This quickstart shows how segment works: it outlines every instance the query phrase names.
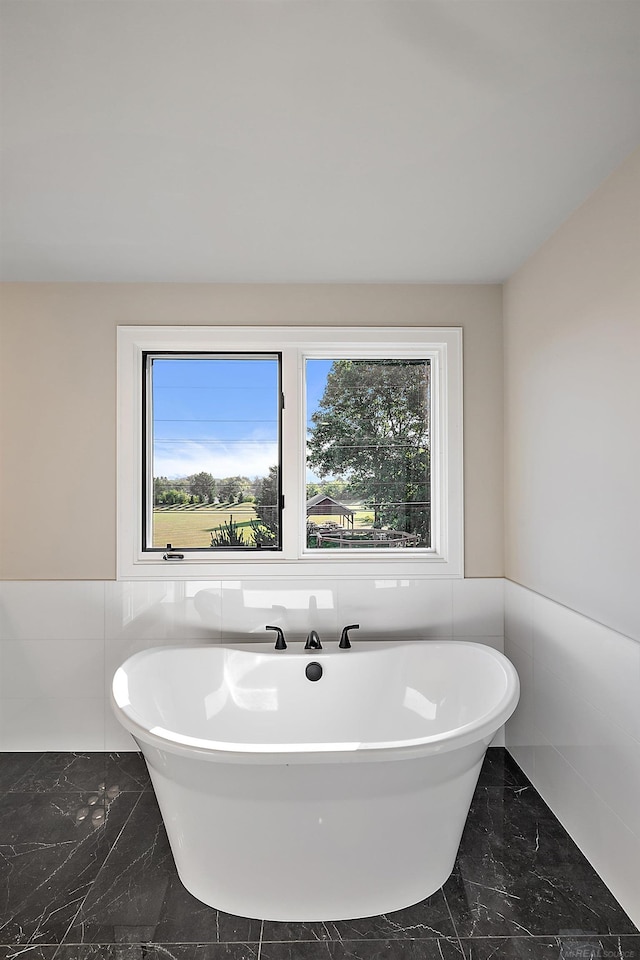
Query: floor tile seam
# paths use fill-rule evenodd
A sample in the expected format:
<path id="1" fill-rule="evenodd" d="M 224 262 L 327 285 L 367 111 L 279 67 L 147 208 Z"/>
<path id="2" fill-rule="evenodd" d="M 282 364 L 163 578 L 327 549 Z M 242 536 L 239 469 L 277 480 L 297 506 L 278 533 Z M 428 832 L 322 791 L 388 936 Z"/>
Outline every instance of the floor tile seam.
<path id="1" fill-rule="evenodd" d="M 460 941 L 456 936 L 437 935 L 429 938 L 410 938 L 388 937 L 364 938 L 312 939 L 268 940 L 264 941 L 251 939 L 225 940 L 208 940 L 201 938 L 194 940 L 144 940 L 127 942 L 126 946 L 136 946 L 145 945 L 157 947 L 182 946 L 225 946 L 244 945 L 261 947 L 263 943 L 270 945 L 321 944 L 336 944 L 340 943 L 355 944 L 372 944 L 406 942 L 430 942 L 443 940 L 449 942 Z M 80 947 L 95 948 L 101 946 L 123 946 L 122 942 L 118 942 L 106 940 L 84 941 L 65 939 L 58 943 L 51 943 L 25 944 L 25 946 L 53 946 L 59 949 L 63 947 Z M 493 939 L 510 939 L 506 938 L 494 937 Z M 467 937 L 461 939 L 476 939 Z M 15 943 L 7 946 L 16 946 Z"/>
<path id="2" fill-rule="evenodd" d="M 265 940 L 261 942 L 271 945 L 286 944 L 292 945 L 300 943 L 327 944 L 345 943 L 354 944 L 396 943 L 399 942 L 428 942 L 443 940 L 451 942 L 459 941 L 460 938 L 456 935 L 436 934 L 430 937 L 405 937 L 381 936 L 369 938 L 370 937 L 350 937 L 324 938 L 320 940 L 316 938 L 307 939 L 302 938 L 279 940 Z M 244 941 L 230 941 L 233 942 L 246 942 Z"/>
<path id="3" fill-rule="evenodd" d="M 636 934 L 590 933 L 567 933 L 565 934 L 553 933 L 547 934 L 533 934 L 529 935 L 511 934 L 487 934 L 481 935 L 463 936 L 461 940 L 476 940 L 480 941 L 487 940 L 520 940 L 524 942 L 528 942 L 534 940 L 556 940 L 554 941 L 574 940 L 631 939 L 636 939 L 640 941 L 640 933 Z"/>
<path id="4" fill-rule="evenodd" d="M 10 790 L 3 793 L 1 791 L 0 796 L 15 795 L 35 796 L 44 797 L 53 797 L 73 795 L 77 794 L 82 795 L 88 794 L 93 795 L 99 794 L 98 788 L 81 788 L 77 787 L 66 790 L 53 791 L 15 790 Z M 120 790 L 117 796 L 132 794 L 140 794 L 152 792 L 152 791 L 141 786 L 136 789 L 126 790 Z M 105 799 L 101 795 L 99 799 Z"/>
<path id="5" fill-rule="evenodd" d="M 528 935 L 514 934 L 492 934 L 464 936 L 458 939 L 466 941 L 502 940 L 506 941 L 517 940 L 524 942 L 550 940 L 598 940 L 609 939 L 640 940 L 640 934 L 566 933 L 567 934 L 549 933 Z M 141 944 L 153 946 L 227 946 L 237 944 L 258 945 L 260 941 L 252 939 L 226 940 L 208 940 L 200 938 L 194 940 L 162 940 L 156 941 L 144 940 L 127 942 L 126 946 L 136 946 Z M 269 944 L 322 943 L 386 943 L 416 939 L 410 938 L 377 937 L 375 938 L 345 938 L 320 940 L 307 940 L 303 939 L 264 941 Z M 53 942 L 38 942 L 38 944 L 6 944 L 0 943 L 0 947 L 23 947 L 42 946 L 48 947 L 77 946 L 92 948 L 100 946 L 124 946 L 121 941 L 102 940 L 89 942 L 68 940 L 63 943 Z M 416 938 L 423 940 L 444 940 L 450 942 L 457 941 L 457 937 L 440 935 L 429 938 Z"/>
<path id="6" fill-rule="evenodd" d="M 244 939 L 231 941 L 212 941 L 200 938 L 192 941 L 182 940 L 176 941 L 166 940 L 156 941 L 150 940 L 128 941 L 126 943 L 103 939 L 95 941 L 85 941 L 69 940 L 60 942 L 29 944 L 0 944 L 1 948 L 11 948 L 22 947 L 26 948 L 39 947 L 56 947 L 56 954 L 60 949 L 70 947 L 83 947 L 87 949 L 95 949 L 99 947 L 137 947 L 141 946 L 162 947 L 226 946 L 242 945 L 259 947 L 259 940 Z M 282 941 L 282 943 L 296 943 L 305 941 Z"/>
<path id="7" fill-rule="evenodd" d="M 89 883 L 87 891 L 66 929 L 52 960 L 54 960 L 62 946 L 71 945 L 75 945 L 73 941 L 68 942 L 66 938 L 69 932 L 73 927 L 85 903 L 104 867 L 116 846 L 118 841 L 129 822 L 140 800 L 142 794 L 140 793 L 129 814 L 108 851 L 93 880 Z"/>
<path id="8" fill-rule="evenodd" d="M 265 921 L 261 919 L 260 932 L 258 946 L 258 951 L 256 960 L 260 960 L 262 949 L 263 938 L 264 930 L 264 925 Z"/>
<path id="9" fill-rule="evenodd" d="M 640 942 L 640 934 L 591 934 L 573 933 L 561 935 L 556 933 L 548 934 L 522 935 L 510 935 L 492 934 L 480 936 L 465 936 L 460 938 L 443 936 L 422 939 L 443 940 L 448 942 L 461 941 L 512 941 L 517 940 L 522 942 L 580 940 L 634 940 Z M 90 943 L 78 941 L 44 942 L 32 944 L 0 943 L 0 948 L 6 949 L 38 947 L 57 948 L 52 960 L 63 947 L 72 946 L 81 946 L 94 949 L 98 947 L 123 947 L 121 942 L 101 940 Z M 250 946 L 260 946 L 260 941 L 254 940 L 220 941 L 210 941 L 199 939 L 194 941 L 147 941 L 132 942 L 126 946 L 148 945 L 158 947 L 191 946 L 208 946 L 240 944 Z M 339 940 L 328 940 L 318 941 L 294 940 L 264 941 L 269 944 L 324 943 L 362 943 L 363 939 L 343 938 Z M 382 938 L 364 940 L 368 943 L 392 943 L 402 938 Z"/>
<path id="10" fill-rule="evenodd" d="M 441 890 L 449 915 L 450 919 L 459 948 L 462 956 L 464 957 L 465 955 L 460 935 L 459 935 L 456 923 L 452 912 L 443 886 Z"/>

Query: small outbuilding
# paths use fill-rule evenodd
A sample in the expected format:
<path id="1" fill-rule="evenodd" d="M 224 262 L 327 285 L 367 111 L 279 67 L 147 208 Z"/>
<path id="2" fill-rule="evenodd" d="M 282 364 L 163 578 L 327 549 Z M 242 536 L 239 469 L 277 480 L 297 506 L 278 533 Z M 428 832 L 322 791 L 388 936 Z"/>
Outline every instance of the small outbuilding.
<path id="1" fill-rule="evenodd" d="M 353 528 L 354 522 L 354 511 L 344 504 L 329 496 L 324 494 L 318 494 L 307 501 L 306 506 L 306 513 L 307 517 L 316 516 L 338 516 L 342 517 L 348 527 Z"/>

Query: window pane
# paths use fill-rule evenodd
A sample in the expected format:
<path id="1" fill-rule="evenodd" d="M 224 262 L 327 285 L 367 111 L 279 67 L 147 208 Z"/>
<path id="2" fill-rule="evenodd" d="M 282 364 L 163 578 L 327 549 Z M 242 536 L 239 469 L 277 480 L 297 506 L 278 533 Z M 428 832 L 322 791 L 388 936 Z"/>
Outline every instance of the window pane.
<path id="1" fill-rule="evenodd" d="M 430 361 L 425 359 L 354 360 L 307 359 L 306 364 L 307 443 L 307 547 L 320 549 L 425 548 L 431 545 L 430 420 Z"/>
<path id="2" fill-rule="evenodd" d="M 202 354 L 189 356 L 154 355 L 147 358 L 149 452 L 151 484 L 146 485 L 152 508 L 147 509 L 146 549 L 166 548 L 169 543 L 174 550 L 280 548 L 280 375 L 278 355 L 215 356 Z"/>

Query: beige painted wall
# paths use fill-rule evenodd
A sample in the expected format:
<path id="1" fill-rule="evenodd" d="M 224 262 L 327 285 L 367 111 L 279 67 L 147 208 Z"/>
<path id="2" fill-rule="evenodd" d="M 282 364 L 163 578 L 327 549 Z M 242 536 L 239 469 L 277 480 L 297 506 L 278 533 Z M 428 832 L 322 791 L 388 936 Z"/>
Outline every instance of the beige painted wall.
<path id="1" fill-rule="evenodd" d="M 640 265 L 640 150 L 635 152 L 571 217 L 508 282 L 504 288 L 506 447 L 506 575 L 511 579 L 640 640 Z"/>
<path id="2" fill-rule="evenodd" d="M 467 577 L 502 576 L 503 428 L 501 286 L 347 285 L 264 285 L 24 284 L 3 284 L 0 350 L 0 579 L 115 579 L 116 566 L 116 325 L 121 324 L 209 324 L 458 325 L 464 327 L 465 483 L 465 544 Z"/>

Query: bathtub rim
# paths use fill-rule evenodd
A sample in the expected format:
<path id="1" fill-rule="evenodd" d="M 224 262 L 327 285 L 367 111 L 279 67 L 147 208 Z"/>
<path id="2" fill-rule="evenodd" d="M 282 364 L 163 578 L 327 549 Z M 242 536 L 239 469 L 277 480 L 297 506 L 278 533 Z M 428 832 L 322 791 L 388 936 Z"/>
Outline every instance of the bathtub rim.
<path id="1" fill-rule="evenodd" d="M 414 647 L 418 645 L 466 647 L 481 650 L 499 663 L 507 675 L 506 691 L 493 708 L 477 720 L 438 734 L 409 740 L 367 743 L 324 743 L 258 744 L 223 742 L 191 737 L 160 728 L 149 729 L 131 703 L 120 706 L 114 692 L 118 672 L 131 662 L 161 651 L 217 648 L 270 653 L 274 645 L 261 641 L 235 643 L 217 640 L 210 643 L 169 644 L 146 648 L 131 655 L 116 670 L 110 686 L 110 698 L 112 709 L 120 723 L 129 731 L 139 745 L 141 741 L 153 747 L 179 756 L 195 758 L 211 762 L 264 764 L 370 762 L 402 760 L 443 754 L 483 740 L 488 746 L 495 734 L 514 712 L 520 698 L 520 683 L 516 668 L 504 654 L 485 644 L 473 641 L 440 639 L 428 640 L 370 641 L 361 644 L 359 652 L 363 653 L 380 648 Z M 330 648 L 324 648 L 317 658 L 323 655 L 342 655 Z M 302 656 L 302 651 L 291 650 L 289 656 Z M 314 651 L 307 651 L 303 657 L 307 660 Z"/>

